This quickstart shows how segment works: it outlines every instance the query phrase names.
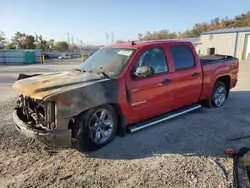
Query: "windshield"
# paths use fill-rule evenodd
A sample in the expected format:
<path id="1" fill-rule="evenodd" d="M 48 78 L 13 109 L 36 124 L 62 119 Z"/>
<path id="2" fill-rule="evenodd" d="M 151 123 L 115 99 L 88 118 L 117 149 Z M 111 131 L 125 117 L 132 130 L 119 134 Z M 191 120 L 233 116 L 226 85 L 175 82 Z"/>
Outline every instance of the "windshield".
<path id="1" fill-rule="evenodd" d="M 121 74 L 122 71 L 134 53 L 136 49 L 122 48 L 102 48 L 96 52 L 85 61 L 80 67 L 81 70 L 87 71 L 100 72 L 98 71 L 105 72 L 108 76 L 112 77 L 115 77 Z"/>

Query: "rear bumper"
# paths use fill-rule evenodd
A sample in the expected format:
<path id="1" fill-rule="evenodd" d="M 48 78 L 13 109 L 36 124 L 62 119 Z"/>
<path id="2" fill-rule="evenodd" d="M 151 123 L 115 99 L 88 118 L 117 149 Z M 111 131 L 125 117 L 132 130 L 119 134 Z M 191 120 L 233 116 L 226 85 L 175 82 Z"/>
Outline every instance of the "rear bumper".
<path id="1" fill-rule="evenodd" d="M 233 87 L 236 87 L 238 80 L 235 80 Z"/>
<path id="2" fill-rule="evenodd" d="M 231 89 L 235 87 L 236 87 L 238 80 L 239 79 L 232 79 L 230 83 L 230 89 Z"/>
<path id="3" fill-rule="evenodd" d="M 33 138 L 38 140 L 50 147 L 71 147 L 71 130 L 61 131 L 57 130 L 49 131 L 51 132 L 39 130 L 32 128 L 20 119 L 17 114 L 17 111 L 15 110 L 12 115 L 13 115 L 13 119 L 17 130 L 24 135 L 29 138 Z"/>

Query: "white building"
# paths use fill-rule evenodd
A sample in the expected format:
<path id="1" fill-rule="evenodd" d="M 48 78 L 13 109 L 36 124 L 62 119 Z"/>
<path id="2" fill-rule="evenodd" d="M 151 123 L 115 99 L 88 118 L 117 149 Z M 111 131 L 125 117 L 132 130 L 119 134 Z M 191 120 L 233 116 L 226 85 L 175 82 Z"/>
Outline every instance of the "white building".
<path id="1" fill-rule="evenodd" d="M 220 54 L 233 56 L 245 60 L 250 60 L 250 27 L 242 27 L 240 28 L 234 28 L 224 29 L 214 30 L 207 32 L 205 32 L 201 33 L 201 39 L 200 37 L 201 43 L 200 48 L 202 52 L 206 55 L 209 53 L 207 53 L 209 48 L 215 48 L 215 54 Z"/>

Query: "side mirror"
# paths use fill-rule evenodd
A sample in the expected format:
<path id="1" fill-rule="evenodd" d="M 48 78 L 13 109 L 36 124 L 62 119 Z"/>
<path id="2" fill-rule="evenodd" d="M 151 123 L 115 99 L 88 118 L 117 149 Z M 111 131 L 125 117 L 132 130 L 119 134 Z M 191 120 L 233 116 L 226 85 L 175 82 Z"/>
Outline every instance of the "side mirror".
<path id="1" fill-rule="evenodd" d="M 154 75 L 154 69 L 152 67 L 146 66 L 140 66 L 142 67 L 138 67 L 134 73 L 134 76 L 140 78 L 149 77 Z"/>

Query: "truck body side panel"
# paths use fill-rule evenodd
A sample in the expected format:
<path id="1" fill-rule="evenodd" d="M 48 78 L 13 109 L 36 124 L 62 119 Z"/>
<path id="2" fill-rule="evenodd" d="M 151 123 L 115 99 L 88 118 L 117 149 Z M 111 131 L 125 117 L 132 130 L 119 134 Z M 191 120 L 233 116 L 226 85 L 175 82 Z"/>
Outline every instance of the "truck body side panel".
<path id="1" fill-rule="evenodd" d="M 213 88 L 214 85 L 217 79 L 224 76 L 229 76 L 230 78 L 230 89 L 234 87 L 238 78 L 238 60 L 236 59 L 226 61 L 217 63 L 207 64 L 202 65 L 203 73 L 203 87 L 202 94 L 200 98 L 201 100 L 208 99 L 211 95 Z"/>

